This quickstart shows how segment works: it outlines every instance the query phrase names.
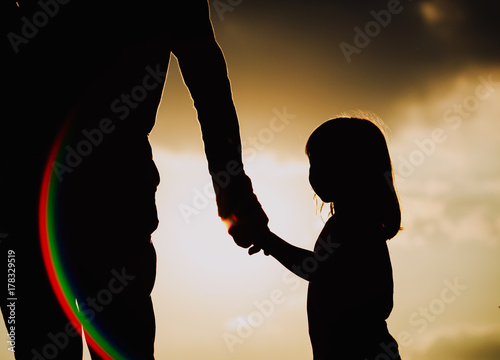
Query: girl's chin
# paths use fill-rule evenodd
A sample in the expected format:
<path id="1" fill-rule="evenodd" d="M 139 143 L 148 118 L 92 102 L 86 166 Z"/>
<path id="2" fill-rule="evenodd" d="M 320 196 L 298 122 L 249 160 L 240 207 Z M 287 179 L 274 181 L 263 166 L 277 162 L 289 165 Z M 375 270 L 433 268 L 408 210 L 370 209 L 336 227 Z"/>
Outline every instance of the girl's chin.
<path id="1" fill-rule="evenodd" d="M 332 197 L 326 194 L 324 194 L 316 193 L 319 198 L 325 203 L 329 203 L 333 202 L 333 201 Z"/>

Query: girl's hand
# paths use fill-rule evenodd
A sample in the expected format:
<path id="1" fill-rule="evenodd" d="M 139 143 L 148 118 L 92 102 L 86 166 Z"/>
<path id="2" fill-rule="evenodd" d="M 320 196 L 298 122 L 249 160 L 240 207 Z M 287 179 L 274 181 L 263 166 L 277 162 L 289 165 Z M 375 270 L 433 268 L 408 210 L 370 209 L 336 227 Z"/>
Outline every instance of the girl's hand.
<path id="1" fill-rule="evenodd" d="M 228 231 L 237 245 L 244 248 L 249 248 L 249 256 L 259 252 L 262 248 L 262 244 L 265 242 L 265 238 L 269 236 L 270 232 L 266 224 L 247 220 L 237 221 L 234 217 L 233 220 L 226 221 L 227 224 L 229 221 Z M 268 255 L 267 251 L 263 252 Z"/>

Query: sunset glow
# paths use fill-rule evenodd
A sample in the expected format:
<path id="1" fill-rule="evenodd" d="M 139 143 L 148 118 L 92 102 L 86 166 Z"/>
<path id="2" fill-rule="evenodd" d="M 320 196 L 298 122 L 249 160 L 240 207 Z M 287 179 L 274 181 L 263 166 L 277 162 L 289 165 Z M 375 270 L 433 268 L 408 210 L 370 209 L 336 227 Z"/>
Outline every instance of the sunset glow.
<path id="1" fill-rule="evenodd" d="M 317 126 L 343 112 L 360 110 L 375 113 L 387 124 L 386 135 L 402 210 L 402 231 L 388 243 L 394 274 L 394 308 L 388 320 L 389 330 L 399 343 L 402 360 L 496 360 L 500 358 L 500 165 L 500 55 L 492 26 L 498 5 L 482 5 L 459 1 L 392 1 L 374 2 L 276 1 L 220 1 L 211 1 L 212 20 L 216 36 L 225 56 L 240 124 L 244 168 L 269 219 L 269 228 L 291 244 L 311 250 L 328 216 L 327 205 L 322 211 L 308 181 L 308 160 L 303 150 L 308 137 Z M 160 224 L 152 236 L 158 259 L 156 282 L 153 295 L 156 318 L 156 359 L 197 360 L 312 359 L 306 316 L 307 282 L 286 271 L 275 259 L 260 252 L 251 256 L 226 233 L 234 218 L 224 223 L 219 219 L 195 109 L 173 55 L 156 123 L 150 137 L 154 159 L 161 177 L 156 199 Z M 57 188 L 48 168 L 40 204 L 40 227 L 46 265 L 54 288 L 69 319 L 78 323 L 76 303 L 67 300 L 74 288 L 58 261 L 53 203 Z M 88 326 L 86 340 L 115 360 L 127 357 L 105 342 L 105 335 Z M 15 359 L 5 345 L 0 351 L 0 360 Z M 53 159 L 57 156 L 58 144 L 54 144 Z"/>

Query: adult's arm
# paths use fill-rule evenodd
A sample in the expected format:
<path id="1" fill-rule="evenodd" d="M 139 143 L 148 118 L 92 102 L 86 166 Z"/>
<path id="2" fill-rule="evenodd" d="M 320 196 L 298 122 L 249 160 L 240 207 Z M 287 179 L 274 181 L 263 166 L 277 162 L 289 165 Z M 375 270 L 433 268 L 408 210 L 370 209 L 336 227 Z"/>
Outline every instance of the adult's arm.
<path id="1" fill-rule="evenodd" d="M 219 216 L 223 219 L 229 219 L 244 224 L 252 224 L 250 228 L 254 230 L 266 228 L 268 220 L 253 192 L 251 181 L 244 171 L 241 154 L 241 144 L 238 120 L 234 104 L 224 56 L 214 36 L 209 17 L 208 7 L 206 1 L 202 1 L 195 4 L 205 3 L 199 12 L 194 13 L 196 24 L 184 30 L 190 35 L 174 42 L 173 52 L 178 60 L 182 75 L 194 102 L 202 132 L 203 141 L 209 169 L 215 190 Z M 245 248 L 251 244 L 242 244 Z"/>

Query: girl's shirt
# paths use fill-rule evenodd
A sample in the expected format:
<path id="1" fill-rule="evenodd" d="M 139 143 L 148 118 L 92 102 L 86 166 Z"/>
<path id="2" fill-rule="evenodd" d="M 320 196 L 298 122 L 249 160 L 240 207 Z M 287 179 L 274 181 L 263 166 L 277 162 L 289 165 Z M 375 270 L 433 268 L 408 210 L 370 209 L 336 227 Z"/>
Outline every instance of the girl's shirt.
<path id="1" fill-rule="evenodd" d="M 310 271 L 310 280 L 307 307 L 309 320 L 310 332 L 323 331 L 337 326 L 342 328 L 346 324 L 364 324 L 385 322 L 393 307 L 393 286 L 392 269 L 386 241 L 376 226 L 360 219 L 351 222 L 334 214 L 328 221 L 319 236 L 314 249 L 314 259 L 303 263 L 303 271 Z"/>

